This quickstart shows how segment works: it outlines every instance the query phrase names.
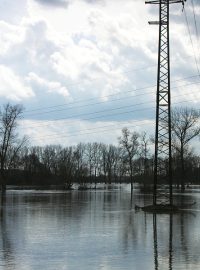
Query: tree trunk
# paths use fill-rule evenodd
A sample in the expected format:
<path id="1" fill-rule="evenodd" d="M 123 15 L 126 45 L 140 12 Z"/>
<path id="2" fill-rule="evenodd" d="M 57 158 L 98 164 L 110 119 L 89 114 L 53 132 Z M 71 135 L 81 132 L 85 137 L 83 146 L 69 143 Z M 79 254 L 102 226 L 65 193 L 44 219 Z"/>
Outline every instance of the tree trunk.
<path id="1" fill-rule="evenodd" d="M 6 184 L 4 171 L 5 170 L 1 169 L 1 175 L 0 173 L 1 179 L 1 184 L 0 182 L 1 188 L 1 204 L 2 206 L 5 200 L 4 197 L 5 199 L 6 191 Z"/>
<path id="2" fill-rule="evenodd" d="M 180 152 L 181 158 L 181 191 L 183 192 L 185 189 L 185 174 L 184 159 L 184 152 L 183 145 L 181 145 L 181 154 Z"/>
<path id="3" fill-rule="evenodd" d="M 133 190 L 133 179 L 132 168 L 131 170 L 131 178 L 130 176 L 131 184 L 131 190 Z"/>

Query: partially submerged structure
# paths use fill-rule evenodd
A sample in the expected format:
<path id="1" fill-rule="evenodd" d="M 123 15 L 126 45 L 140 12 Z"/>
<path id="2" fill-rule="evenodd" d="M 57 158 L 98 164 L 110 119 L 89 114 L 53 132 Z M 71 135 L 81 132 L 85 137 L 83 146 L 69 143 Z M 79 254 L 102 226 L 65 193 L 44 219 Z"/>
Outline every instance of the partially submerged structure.
<path id="1" fill-rule="evenodd" d="M 158 58 L 157 88 L 156 101 L 156 120 L 155 143 L 154 177 L 153 200 L 153 205 L 141 207 L 145 211 L 149 211 L 149 210 L 157 212 L 164 211 L 177 211 L 178 207 L 173 204 L 173 192 L 172 169 L 172 156 L 171 133 L 171 104 L 170 81 L 170 61 L 169 38 L 169 9 L 170 5 L 178 3 L 184 5 L 185 0 L 149 0 L 144 3 L 159 5 L 159 20 L 149 22 L 150 25 L 159 25 L 159 35 Z M 158 192 L 158 185 L 161 185 L 167 178 L 168 188 L 161 189 L 160 188 Z"/>

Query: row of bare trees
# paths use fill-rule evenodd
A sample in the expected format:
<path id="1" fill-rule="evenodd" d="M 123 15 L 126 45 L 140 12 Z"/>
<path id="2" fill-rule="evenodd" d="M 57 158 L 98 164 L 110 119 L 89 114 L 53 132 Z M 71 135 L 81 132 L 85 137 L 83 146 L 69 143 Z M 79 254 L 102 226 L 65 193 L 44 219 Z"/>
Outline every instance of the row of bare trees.
<path id="1" fill-rule="evenodd" d="M 17 124 L 22 115 L 23 107 L 19 105 L 14 105 L 6 104 L 0 112 L 0 178 L 3 191 L 6 184 L 61 184 L 65 183 L 69 188 L 73 182 L 78 182 L 83 186 L 88 182 L 92 183 L 103 182 L 107 183 L 124 181 L 130 182 L 133 187 L 133 182 L 139 182 L 145 184 L 152 183 L 153 173 L 153 140 L 149 138 L 145 132 L 140 134 L 136 132 L 124 128 L 121 135 L 118 139 L 118 145 L 108 145 L 101 143 L 80 143 L 75 146 L 63 147 L 59 145 L 50 145 L 42 147 L 35 146 L 28 147 L 26 144 L 26 138 L 19 138 L 17 131 Z M 200 183 L 200 159 L 198 155 L 193 152 L 190 142 L 199 136 L 200 132 L 200 125 L 199 121 L 200 115 L 197 110 L 185 108 L 179 108 L 172 111 L 172 134 L 173 156 L 173 172 L 175 183 L 183 189 L 187 182 L 191 182 Z M 198 145 L 198 140 L 195 145 Z"/>
<path id="2" fill-rule="evenodd" d="M 77 182 L 83 186 L 87 183 L 92 183 L 103 182 L 107 183 L 127 181 L 134 181 L 134 175 L 143 173 L 145 171 L 144 166 L 145 157 L 141 150 L 141 146 L 139 142 L 140 137 L 137 133 L 131 134 L 130 132 L 130 137 L 133 135 L 137 137 L 133 143 L 135 143 L 134 149 L 134 153 L 130 153 L 130 150 L 122 145 L 117 146 L 100 143 L 79 143 L 77 146 L 63 147 L 59 145 L 50 145 L 43 147 L 23 147 L 16 158 L 16 162 L 13 163 L 13 168 L 9 168 L 14 171 L 17 169 L 25 173 L 24 177 L 33 179 L 33 183 L 42 184 L 48 183 L 46 184 L 61 183 L 65 183 L 69 188 L 73 182 Z M 130 131 L 124 128 L 123 134 Z M 152 158 L 147 161 L 152 163 Z M 131 140 L 126 143 L 131 144 Z"/>

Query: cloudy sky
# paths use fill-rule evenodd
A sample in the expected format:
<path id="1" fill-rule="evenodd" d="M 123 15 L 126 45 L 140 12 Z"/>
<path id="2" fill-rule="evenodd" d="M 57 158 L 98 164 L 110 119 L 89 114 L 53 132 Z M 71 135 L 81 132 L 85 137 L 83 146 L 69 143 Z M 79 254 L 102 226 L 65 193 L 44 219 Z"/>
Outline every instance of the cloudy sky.
<path id="1" fill-rule="evenodd" d="M 158 20 L 158 11 L 155 5 L 145 5 L 143 0 L 15 0 L 0 0 L 0 12 L 0 95 L 1 105 L 9 102 L 14 104 L 19 103 L 25 107 L 23 118 L 20 122 L 20 132 L 29 136 L 31 145 L 42 145 L 50 143 L 68 145 L 75 144 L 79 142 L 98 141 L 109 143 L 116 143 L 122 128 L 126 126 L 132 130 L 154 133 L 155 100 L 157 61 L 158 27 L 148 25 L 148 20 Z M 173 106 L 186 106 L 200 109 L 200 101 L 198 68 L 200 70 L 200 42 L 196 34 L 200 32 L 200 8 L 198 0 L 193 0 L 194 10 L 192 0 L 188 0 L 185 7 L 191 38 L 188 32 L 185 15 L 180 4 L 174 4 L 171 8 L 171 27 L 170 31 L 171 45 L 171 62 L 172 102 Z M 195 27 L 195 16 L 197 29 Z"/>

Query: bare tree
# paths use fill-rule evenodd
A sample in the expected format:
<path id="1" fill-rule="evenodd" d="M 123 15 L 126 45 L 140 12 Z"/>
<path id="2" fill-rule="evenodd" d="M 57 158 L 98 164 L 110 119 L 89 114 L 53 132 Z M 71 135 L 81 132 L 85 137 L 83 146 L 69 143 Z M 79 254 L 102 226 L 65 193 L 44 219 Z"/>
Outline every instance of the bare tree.
<path id="1" fill-rule="evenodd" d="M 139 143 L 138 138 L 139 140 L 139 134 L 136 132 L 132 132 L 130 131 L 126 128 L 125 127 L 122 131 L 122 137 L 119 138 L 119 141 L 120 145 L 124 152 L 124 157 L 127 161 L 129 174 L 131 182 L 131 189 L 133 189 L 133 185 L 134 167 L 134 160 L 136 156 L 138 153 Z"/>
<path id="2" fill-rule="evenodd" d="M 52 173 L 56 175 L 58 170 L 58 162 L 61 150 L 62 150 L 62 147 L 59 145 L 48 145 L 46 146 L 45 146 L 42 152 L 41 159 L 44 164 L 46 168 L 49 173 Z"/>
<path id="3" fill-rule="evenodd" d="M 87 175 L 87 169 L 85 159 L 85 152 L 86 148 L 85 144 L 81 143 L 80 143 L 75 147 L 74 154 L 74 158 L 76 169 L 76 177 L 81 187 L 85 187 L 85 179 Z"/>
<path id="4" fill-rule="evenodd" d="M 149 154 L 150 149 L 149 148 L 150 140 L 147 136 L 146 132 L 143 132 L 141 135 L 140 153 L 140 156 L 143 162 L 143 171 L 142 169 L 144 176 L 147 174 L 147 169 L 148 165 L 147 162 Z"/>
<path id="5" fill-rule="evenodd" d="M 95 155 L 93 145 L 92 143 L 87 143 L 86 146 L 86 161 L 88 165 L 89 174 L 90 182 L 91 184 L 92 182 L 92 174 L 94 165 L 93 163 L 95 162 L 93 162 Z"/>
<path id="6" fill-rule="evenodd" d="M 181 189 L 184 190 L 185 186 L 185 164 L 184 159 L 188 151 L 189 146 L 189 142 L 200 134 L 200 115 L 199 111 L 196 110 L 191 108 L 175 108 L 172 112 L 171 118 L 172 132 L 172 144 L 176 152 L 178 152 L 180 156 L 181 172 Z"/>
<path id="7" fill-rule="evenodd" d="M 60 152 L 58 163 L 58 167 L 59 175 L 60 176 L 65 180 L 65 186 L 67 189 L 71 189 L 72 185 L 72 181 L 74 178 L 75 168 L 75 164 L 74 160 L 75 158 L 73 150 L 73 147 L 64 147 Z"/>
<path id="8" fill-rule="evenodd" d="M 119 158 L 118 154 L 119 154 L 118 148 L 116 146 L 112 145 L 107 145 L 109 146 L 105 147 L 105 171 L 107 175 L 108 183 L 111 184 L 112 180 L 116 178 L 117 165 Z"/>
<path id="9" fill-rule="evenodd" d="M 93 144 L 93 165 L 94 175 L 95 187 L 97 182 L 97 177 L 99 178 L 102 172 L 103 167 L 102 164 L 102 158 L 103 154 L 104 144 L 95 142 Z"/>
<path id="10" fill-rule="evenodd" d="M 1 182 L 0 180 L 2 191 L 3 194 L 6 189 L 6 188 L 5 170 L 9 168 L 9 164 L 12 164 L 12 162 L 17 155 L 20 149 L 24 144 L 26 140 L 24 137 L 21 141 L 18 137 L 18 135 L 16 131 L 17 127 L 17 121 L 21 118 L 23 110 L 23 107 L 20 105 L 12 105 L 8 103 L 0 110 L 0 174 Z"/>
<path id="11" fill-rule="evenodd" d="M 140 136 L 139 154 L 138 163 L 138 170 L 140 178 L 144 185 L 148 183 L 150 179 L 149 178 L 150 172 L 151 174 L 150 154 L 150 150 L 151 138 L 148 137 L 146 132 L 142 132 Z"/>

